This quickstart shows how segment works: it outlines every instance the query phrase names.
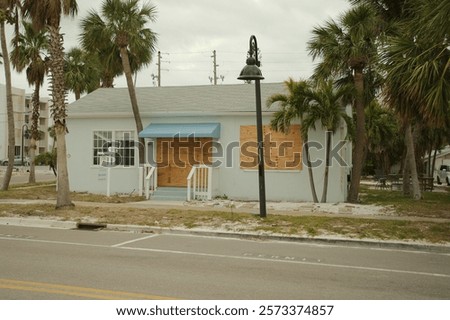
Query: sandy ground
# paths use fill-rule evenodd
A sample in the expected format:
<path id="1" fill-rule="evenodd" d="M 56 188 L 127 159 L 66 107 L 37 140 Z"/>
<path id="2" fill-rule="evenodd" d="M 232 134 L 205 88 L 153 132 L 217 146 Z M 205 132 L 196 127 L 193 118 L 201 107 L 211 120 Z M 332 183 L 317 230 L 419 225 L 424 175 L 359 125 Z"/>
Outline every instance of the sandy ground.
<path id="1" fill-rule="evenodd" d="M 267 202 L 266 205 L 268 211 L 284 212 L 289 213 L 323 213 L 346 214 L 371 215 L 381 215 L 390 214 L 390 210 L 386 207 L 373 205 L 363 205 L 344 203 L 322 203 L 300 202 Z M 255 211 L 259 210 L 259 202 L 246 202 L 227 200 L 212 200 L 210 201 L 193 201 L 189 203 L 185 203 L 185 206 L 220 209 L 221 208 L 227 211 L 235 209 L 238 211 Z"/>

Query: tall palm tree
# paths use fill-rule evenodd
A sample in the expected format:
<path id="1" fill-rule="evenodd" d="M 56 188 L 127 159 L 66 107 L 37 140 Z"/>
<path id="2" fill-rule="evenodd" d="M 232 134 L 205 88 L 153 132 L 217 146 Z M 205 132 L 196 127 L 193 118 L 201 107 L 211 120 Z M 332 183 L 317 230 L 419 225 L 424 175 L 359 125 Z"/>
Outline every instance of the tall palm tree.
<path id="1" fill-rule="evenodd" d="M 367 102 L 365 98 L 365 73 L 367 69 L 374 65 L 377 57 L 376 42 L 378 20 L 372 8 L 366 5 L 360 5 L 353 8 L 339 18 L 338 22 L 331 20 L 325 23 L 325 27 L 314 27 L 312 39 L 308 42 L 308 47 L 313 59 L 321 58 L 321 62 L 316 66 L 314 78 L 324 78 L 331 77 L 335 78 L 350 77 L 353 81 L 354 86 L 353 105 L 356 116 L 356 133 L 353 151 L 353 163 L 350 189 L 348 198 L 348 202 L 356 202 L 358 197 L 366 143 L 365 120 L 364 108 Z"/>
<path id="2" fill-rule="evenodd" d="M 352 0 L 353 3 L 368 3 L 376 8 L 379 15 L 389 26 L 388 39 L 383 44 L 384 58 L 384 65 L 387 77 L 384 91 L 388 102 L 400 115 L 404 123 L 405 133 L 405 141 L 408 148 L 406 162 L 413 166 L 408 169 L 411 173 L 413 190 L 412 194 L 415 199 L 421 199 L 421 192 L 418 181 L 414 158 L 417 141 L 413 141 L 412 129 L 418 132 L 420 128 L 415 128 L 415 123 L 424 124 L 432 129 L 449 128 L 449 97 L 450 93 L 449 76 L 449 43 L 450 25 L 447 20 L 450 13 L 450 2 L 438 0 Z M 409 185 L 405 183 L 404 188 Z"/>
<path id="3" fill-rule="evenodd" d="M 18 0 L 0 0 L 0 38 L 2 55 L 5 74 L 6 90 L 6 109 L 8 133 L 8 164 L 2 184 L 1 190 L 8 190 L 11 178 L 14 164 L 15 140 L 15 132 L 14 117 L 12 97 L 12 89 L 10 65 L 5 28 L 6 23 L 13 23 L 17 15 L 17 10 L 14 15 L 14 10 Z"/>
<path id="4" fill-rule="evenodd" d="M 96 56 L 91 56 L 83 50 L 75 47 L 71 49 L 66 53 L 65 60 L 65 82 L 67 89 L 74 92 L 76 100 L 80 99 L 82 93 L 91 92 L 98 88 L 100 84 L 100 78 L 99 63 Z"/>
<path id="5" fill-rule="evenodd" d="M 113 48 L 119 48 L 123 71 L 125 75 L 137 132 L 143 131 L 143 127 L 132 76 L 133 71 L 150 63 L 155 47 L 157 38 L 155 33 L 150 29 L 146 27 L 147 23 L 156 20 L 156 7 L 144 2 L 141 8 L 138 0 L 104 0 L 101 9 L 101 16 L 97 13 L 93 11 L 89 13 L 88 17 L 82 20 L 82 39 L 83 47 L 89 51 L 95 51 L 100 43 L 109 44 L 112 51 L 109 55 L 116 56 L 117 51 Z M 139 149 L 139 159 L 140 163 L 144 163 L 144 143 L 140 138 Z"/>
<path id="6" fill-rule="evenodd" d="M 66 120 L 67 114 L 66 110 L 64 74 L 64 57 L 63 36 L 60 32 L 60 23 L 62 15 L 70 15 L 74 16 L 77 12 L 78 8 L 75 0 L 43 0 L 39 1 L 31 0 L 24 0 L 22 4 L 25 16 L 29 16 L 35 29 L 40 30 L 47 28 L 50 37 L 49 46 L 49 72 L 51 75 L 51 109 L 58 143 L 57 152 L 57 171 L 58 169 L 57 184 L 58 188 L 57 197 L 56 208 L 62 208 L 74 205 L 71 200 L 67 163 L 67 158 L 66 141 L 65 136 L 67 132 Z"/>
<path id="7" fill-rule="evenodd" d="M 448 115 L 450 111 L 450 57 L 449 42 L 450 26 L 447 22 L 450 11 L 450 5 L 448 1 L 427 0 L 408 1 L 411 7 L 407 14 L 400 17 L 401 24 L 397 27 L 400 31 L 388 38 L 383 49 L 383 65 L 386 71 L 385 94 L 387 103 L 399 113 L 403 121 L 405 129 L 405 139 L 407 147 L 407 157 L 406 161 L 410 166 L 412 186 L 412 195 L 414 199 L 422 199 L 418 178 L 415 157 L 415 144 L 413 131 L 418 133 L 420 129 L 415 124 L 424 124 L 434 129 L 445 128 L 450 125 Z"/>
<path id="8" fill-rule="evenodd" d="M 427 41 L 421 44 L 419 40 L 402 36 L 390 41 L 390 45 L 385 48 L 386 83 L 384 92 L 388 103 L 393 108 L 401 115 L 405 128 L 405 140 L 407 147 L 407 160 L 411 175 L 413 199 L 422 199 L 418 178 L 415 157 L 415 149 L 412 131 L 414 123 L 426 120 L 431 127 L 439 128 L 449 124 L 445 122 L 449 111 L 450 85 L 450 56 L 448 50 L 444 48 L 439 49 L 440 45 L 433 46 Z"/>
<path id="9" fill-rule="evenodd" d="M 26 76 L 29 84 L 35 87 L 32 97 L 32 110 L 30 135 L 30 168 L 29 183 L 35 183 L 35 165 L 36 143 L 39 138 L 40 94 L 39 92 L 47 72 L 47 67 L 44 55 L 48 46 L 46 30 L 37 31 L 33 29 L 32 24 L 24 20 L 22 23 L 23 30 L 12 43 L 13 49 L 11 52 L 11 61 L 14 67 L 18 72 L 22 72 L 26 67 Z"/>
<path id="10" fill-rule="evenodd" d="M 309 127 L 303 124 L 302 120 L 309 109 L 309 103 L 305 93 L 309 87 L 309 83 L 305 81 L 296 82 L 291 78 L 284 83 L 288 93 L 286 94 L 281 93 L 270 96 L 266 102 L 267 107 L 269 107 L 276 103 L 280 103 L 280 110 L 276 111 L 272 120 L 271 121 L 271 127 L 275 130 L 288 133 L 290 128 L 291 122 L 298 118 L 302 123 L 301 132 L 304 150 L 307 163 L 310 185 L 313 201 L 319 203 L 316 191 L 309 150 L 309 139 L 308 137 Z"/>

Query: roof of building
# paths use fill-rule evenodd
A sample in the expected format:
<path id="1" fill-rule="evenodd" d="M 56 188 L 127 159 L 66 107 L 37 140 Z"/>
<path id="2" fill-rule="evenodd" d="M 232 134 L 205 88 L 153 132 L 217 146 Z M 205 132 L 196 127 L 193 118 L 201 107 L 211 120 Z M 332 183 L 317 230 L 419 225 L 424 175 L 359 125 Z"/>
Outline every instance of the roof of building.
<path id="1" fill-rule="evenodd" d="M 444 158 L 450 155 L 450 145 L 448 145 L 444 147 L 438 150 L 437 150 L 436 154 L 436 158 L 438 159 L 440 158 Z M 431 157 L 434 158 L 434 154 L 436 150 L 433 150 L 431 153 Z M 424 158 L 426 160 L 428 160 L 429 156 L 430 155 L 425 155 Z"/>
<path id="2" fill-rule="evenodd" d="M 254 112 L 256 103 L 255 96 L 255 84 L 235 84 L 233 85 L 221 85 L 157 87 L 136 88 L 136 94 L 141 115 L 149 115 L 161 113 L 184 114 L 194 113 L 211 114 L 243 112 Z M 79 117 L 100 115 L 131 114 L 131 104 L 127 88 L 101 88 L 68 105 L 69 117 Z M 272 111 L 277 108 L 268 109 L 265 105 L 268 97 L 277 93 L 283 93 L 285 88 L 283 83 L 261 83 L 261 99 L 263 112 Z"/>

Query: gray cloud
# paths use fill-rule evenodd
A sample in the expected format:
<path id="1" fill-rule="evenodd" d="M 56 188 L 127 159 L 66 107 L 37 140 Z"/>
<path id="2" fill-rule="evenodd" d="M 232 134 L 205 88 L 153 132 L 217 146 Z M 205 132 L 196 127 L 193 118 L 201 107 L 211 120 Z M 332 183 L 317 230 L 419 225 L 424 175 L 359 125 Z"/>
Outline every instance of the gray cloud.
<path id="1" fill-rule="evenodd" d="M 150 2 L 158 8 L 157 21 L 149 26 L 159 35 L 158 50 L 164 53 L 163 57 L 161 83 L 166 86 L 181 85 L 205 85 L 210 83 L 209 77 L 213 74 L 212 50 L 217 51 L 218 75 L 225 76 L 223 84 L 240 83 L 236 78 L 245 62 L 249 38 L 253 34 L 257 37 L 262 56 L 262 70 L 267 82 L 281 82 L 290 77 L 308 77 L 313 70 L 312 62 L 306 51 L 306 43 L 310 37 L 312 28 L 322 23 L 331 17 L 335 18 L 349 7 L 348 0 L 227 0 L 190 0 L 186 1 L 174 0 L 154 0 Z M 102 0 L 78 0 L 79 14 L 75 19 L 63 19 L 62 30 L 65 34 L 65 48 L 69 49 L 78 44 L 79 20 L 87 15 L 89 9 L 99 10 Z M 137 86 L 153 86 L 152 74 L 157 74 L 156 57 L 150 66 L 138 75 Z M 31 92 L 25 79 L 25 74 L 14 74 L 13 86 L 25 88 Z M 124 79 L 116 79 L 116 86 L 121 87 L 126 86 Z M 0 81 L 4 82 L 3 71 Z"/>

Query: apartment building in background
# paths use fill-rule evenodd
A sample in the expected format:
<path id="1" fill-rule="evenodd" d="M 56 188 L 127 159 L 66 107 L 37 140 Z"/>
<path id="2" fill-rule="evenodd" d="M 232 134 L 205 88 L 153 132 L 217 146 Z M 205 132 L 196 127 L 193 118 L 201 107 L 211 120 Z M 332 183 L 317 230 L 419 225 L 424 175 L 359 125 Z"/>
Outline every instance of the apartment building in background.
<path id="1" fill-rule="evenodd" d="M 15 133 L 15 157 L 29 157 L 29 131 L 31 128 L 31 115 L 32 107 L 31 94 L 27 94 L 24 89 L 16 88 L 12 87 L 12 95 L 14 115 Z M 48 98 L 40 98 L 40 114 L 38 127 L 41 132 L 41 139 L 37 141 L 36 155 L 49 151 L 51 143 L 51 138 L 49 137 L 48 128 L 51 124 L 49 122 L 49 109 Z M 6 159 L 8 150 L 7 146 L 8 140 L 7 109 L 6 111 L 6 87 L 4 84 L 0 84 L 0 159 Z"/>

